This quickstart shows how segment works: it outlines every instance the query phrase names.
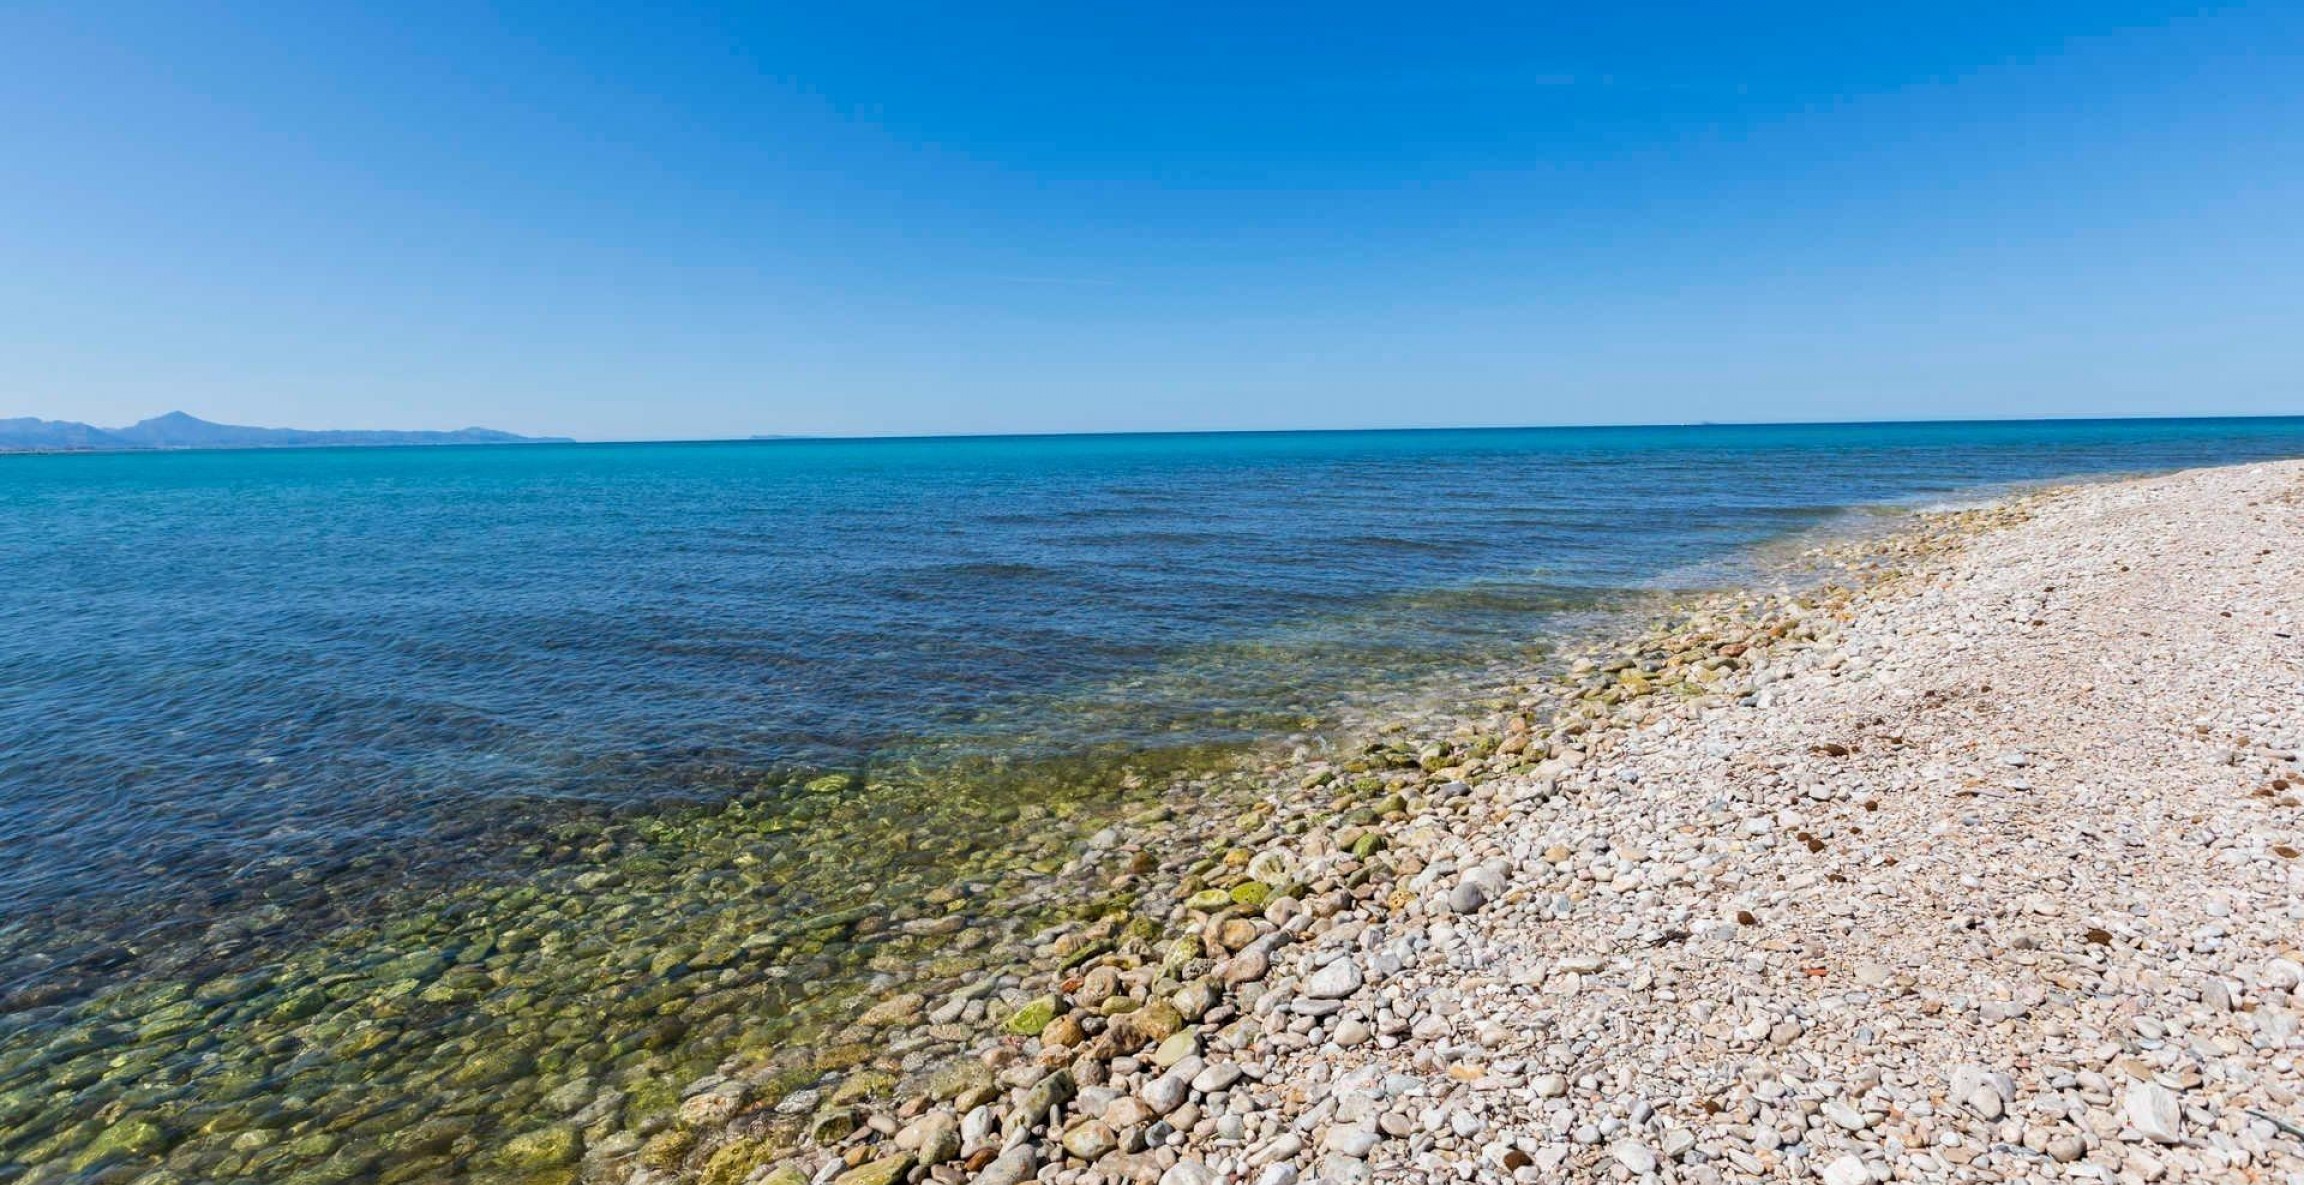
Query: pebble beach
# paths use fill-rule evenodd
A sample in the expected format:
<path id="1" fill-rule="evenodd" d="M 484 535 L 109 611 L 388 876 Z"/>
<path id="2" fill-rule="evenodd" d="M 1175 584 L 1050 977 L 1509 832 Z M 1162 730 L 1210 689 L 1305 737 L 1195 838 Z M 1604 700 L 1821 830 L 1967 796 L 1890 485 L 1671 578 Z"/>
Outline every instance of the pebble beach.
<path id="1" fill-rule="evenodd" d="M 2295 1180 L 2304 1172 L 2298 879 L 2304 580 L 2304 464 L 2283 461 L 2052 490 L 1950 513 L 1821 556 L 1836 578 L 1799 592 L 1709 599 L 1623 645 L 1595 649 L 1538 692 L 1451 731 L 1273 767 L 1263 796 L 1207 853 L 1180 858 L 1160 828 L 1091 836 L 1083 866 L 1143 891 L 1141 913 L 1042 932 L 1031 971 L 883 997 L 851 1029 L 883 1066 L 791 1088 L 731 1074 L 688 1083 L 675 1118 L 583 1149 L 569 1126 L 537 1140 L 538 1166 L 597 1180 L 959 1185 L 1508 1181 Z"/>

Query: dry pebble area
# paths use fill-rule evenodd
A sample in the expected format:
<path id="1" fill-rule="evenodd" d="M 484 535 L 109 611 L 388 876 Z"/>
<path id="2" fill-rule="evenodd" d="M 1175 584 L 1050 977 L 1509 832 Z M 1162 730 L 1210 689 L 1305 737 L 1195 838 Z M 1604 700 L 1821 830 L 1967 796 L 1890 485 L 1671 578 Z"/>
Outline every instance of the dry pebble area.
<path id="1" fill-rule="evenodd" d="M 2304 1181 L 2304 951 L 2304 782 L 2296 751 L 2304 741 L 2304 463 L 2268 463 L 2045 493 L 1979 512 L 1943 515 L 1845 558 L 1858 589 L 1718 602 L 1630 649 L 1582 661 L 1543 712 L 1506 712 L 1476 728 L 1535 763 L 1418 764 L 1375 822 L 1341 826 L 1301 803 L 1364 773 L 1312 762 L 1300 783 L 1277 788 L 1267 842 L 1180 887 L 1163 945 L 1099 951 L 1039 984 L 993 979 L 944 999 L 893 997 L 869 1023 L 890 1028 L 971 1014 L 998 1026 L 960 1056 L 921 1068 L 849 1130 L 803 1153 L 744 1155 L 742 1115 L 681 1164 L 626 1163 L 634 1185 L 692 1177 L 877 1185 L 903 1181 L 1175 1185 L 1588 1180 Z M 740 1086 L 692 1086 L 689 1108 L 719 1091 L 741 1112 Z"/>

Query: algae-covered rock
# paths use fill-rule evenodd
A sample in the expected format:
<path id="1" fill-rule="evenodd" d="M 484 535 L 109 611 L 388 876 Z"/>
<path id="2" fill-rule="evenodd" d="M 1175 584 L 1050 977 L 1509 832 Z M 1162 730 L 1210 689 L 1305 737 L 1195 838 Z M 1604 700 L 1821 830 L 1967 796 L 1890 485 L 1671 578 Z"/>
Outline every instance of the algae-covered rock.
<path id="1" fill-rule="evenodd" d="M 499 1147 L 493 1158 L 498 1165 L 515 1172 L 529 1172 L 573 1164 L 579 1159 L 582 1150 L 581 1135 L 571 1127 L 552 1126 L 534 1130 L 514 1137 Z"/>
<path id="2" fill-rule="evenodd" d="M 288 1142 L 285 1147 L 290 1154 L 304 1159 L 321 1160 L 338 1149 L 341 1143 L 340 1137 L 333 1133 L 324 1131 L 316 1131 L 304 1134 Z"/>
<path id="3" fill-rule="evenodd" d="M 327 994 L 318 988 L 306 988 L 290 994 L 271 1010 L 268 1018 L 276 1023 L 288 1024 L 310 1018 L 320 1012 L 327 1005 Z"/>
<path id="4" fill-rule="evenodd" d="M 871 1060 L 878 1050 L 876 1046 L 860 1042 L 852 1042 L 838 1045 L 827 1046 L 817 1051 L 812 1063 L 819 1072 L 830 1072 L 848 1069 Z"/>
<path id="5" fill-rule="evenodd" d="M 1009 1118 L 1010 1131 L 1029 1129 L 1045 1121 L 1055 1109 L 1069 1102 L 1077 1093 L 1077 1082 L 1069 1070 L 1058 1070 L 1034 1085 L 1026 1092 Z"/>
<path id="6" fill-rule="evenodd" d="M 272 976 L 259 971 L 250 971 L 241 975 L 221 975 L 200 985 L 193 995 L 208 1003 L 238 1003 L 272 985 Z"/>
<path id="7" fill-rule="evenodd" d="M 707 1158 L 698 1176 L 699 1185 L 741 1185 L 755 1170 L 774 1159 L 774 1150 L 767 1140 L 740 1140 L 717 1149 Z"/>
<path id="8" fill-rule="evenodd" d="M 1232 889 L 1229 895 L 1233 903 L 1252 909 L 1261 910 L 1272 896 L 1272 887 L 1262 882 L 1251 880 L 1243 882 Z"/>
<path id="9" fill-rule="evenodd" d="M 1025 1036 L 1038 1036 L 1058 1014 L 1060 1003 L 1054 995 L 1043 995 L 1027 1002 L 1010 1015 L 1005 1025 L 1009 1032 Z"/>
<path id="10" fill-rule="evenodd" d="M 644 1143 L 638 1154 L 639 1161 L 648 1168 L 667 1171 L 677 1168 L 698 1142 L 698 1135 L 693 1128 L 675 1126 L 659 1132 Z"/>
<path id="11" fill-rule="evenodd" d="M 528 1075 L 535 1069 L 534 1057 L 529 1050 L 516 1046 L 482 1050 L 471 1057 L 449 1077 L 455 1085 L 473 1087 L 496 1085 Z"/>
<path id="12" fill-rule="evenodd" d="M 929 1073 L 924 1084 L 924 1091 L 932 1099 L 939 1101 L 949 1100 L 978 1089 L 989 1089 L 994 1083 L 995 1077 L 991 1068 L 978 1058 L 962 1055 L 942 1063 Z"/>
<path id="13" fill-rule="evenodd" d="M 812 1122 L 809 1131 L 809 1140 L 815 1144 L 827 1146 L 838 1143 L 854 1133 L 859 1125 L 858 1117 L 852 1108 L 835 1108 L 817 1115 Z"/>
<path id="14" fill-rule="evenodd" d="M 412 1159 L 447 1154 L 455 1145 L 457 1140 L 470 1130 L 471 1124 L 469 1118 L 436 1116 L 388 1133 L 378 1139 L 379 1146 L 398 1156 Z"/>
<path id="15" fill-rule="evenodd" d="M 156 1122 L 140 1117 L 129 1117 L 114 1123 L 99 1133 L 70 1163 L 74 1171 L 83 1171 L 90 1167 L 113 1159 L 138 1159 L 158 1156 L 166 1150 L 169 1140 L 168 1132 Z"/>
<path id="16" fill-rule="evenodd" d="M 1152 1056 L 1153 1063 L 1163 1068 L 1171 1067 L 1190 1057 L 1198 1056 L 1200 1052 L 1200 1039 L 1197 1031 L 1187 1029 L 1173 1034 L 1161 1042 Z"/>
<path id="17" fill-rule="evenodd" d="M 920 993 L 908 992 L 886 999 L 866 1010 L 857 1020 L 860 1025 L 876 1028 L 912 1024 L 924 1012 L 925 998 Z"/>
<path id="18" fill-rule="evenodd" d="M 875 1095 L 884 1093 L 896 1084 L 896 1076 L 888 1072 L 876 1070 L 864 1070 L 848 1076 L 831 1092 L 830 1101 L 835 1106 L 852 1105 Z"/>
<path id="19" fill-rule="evenodd" d="M 1177 976 L 1182 969 L 1203 955 L 1203 946 L 1197 934 L 1187 934 L 1176 939 L 1169 945 L 1163 955 L 1161 966 L 1162 975 Z"/>
<path id="20" fill-rule="evenodd" d="M 1073 951 L 1061 960 L 1060 967 L 1067 970 L 1077 967 L 1116 948 L 1117 943 L 1110 939 L 1101 939 L 1089 943 Z"/>
<path id="21" fill-rule="evenodd" d="M 1183 1027 L 1183 1018 L 1173 1005 L 1164 1000 L 1156 1000 L 1134 1011 L 1113 1018 L 1107 1032 L 1116 1053 L 1131 1054 L 1148 1045 L 1165 1040 Z"/>
<path id="22" fill-rule="evenodd" d="M 911 1169 L 914 1159 L 911 1153 L 905 1152 L 872 1161 L 834 1177 L 833 1185 L 897 1185 Z"/>

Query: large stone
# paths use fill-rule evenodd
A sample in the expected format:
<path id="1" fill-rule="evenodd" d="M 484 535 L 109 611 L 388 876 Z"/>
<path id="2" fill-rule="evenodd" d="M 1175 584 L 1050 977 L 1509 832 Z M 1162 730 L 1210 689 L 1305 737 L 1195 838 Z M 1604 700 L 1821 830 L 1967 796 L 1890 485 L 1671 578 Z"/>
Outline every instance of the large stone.
<path id="1" fill-rule="evenodd" d="M 1204 980 L 1197 979 L 1184 985 L 1170 997 L 1171 1003 L 1187 1022 L 1198 1022 L 1218 1001 L 1218 996 L 1213 986 Z"/>
<path id="2" fill-rule="evenodd" d="M 956 1158 L 960 1154 L 961 1142 L 957 1118 L 947 1110 L 934 1110 L 922 1116 L 899 1132 L 895 1140 L 898 1147 L 913 1152 L 921 1165 L 929 1168 Z"/>
<path id="3" fill-rule="evenodd" d="M 1827 1119 L 1840 1128 L 1851 1132 L 1864 1130 L 1869 1124 L 1868 1117 L 1844 1100 L 1834 1099 L 1822 1104 L 1821 1110 Z"/>
<path id="4" fill-rule="evenodd" d="M 1845 1154 L 1825 1165 L 1820 1171 L 1826 1185 L 1870 1185 L 1870 1172 L 1862 1159 L 1854 1154 Z"/>
<path id="5" fill-rule="evenodd" d="M 667 1171 L 676 1169 L 699 1141 L 698 1134 L 693 1129 L 674 1127 L 660 1132 L 649 1138 L 639 1149 L 638 1158 L 641 1164 L 649 1168 Z"/>
<path id="6" fill-rule="evenodd" d="M 551 1126 L 524 1133 L 505 1142 L 497 1151 L 495 1160 L 505 1168 L 517 1171 L 532 1171 L 574 1164 L 579 1158 L 582 1150 L 581 1136 L 571 1127 Z"/>
<path id="7" fill-rule="evenodd" d="M 2128 1124 L 2144 1137 L 2157 1143 L 2173 1145 L 2183 1142 L 2181 1104 L 2175 1092 L 2155 1082 L 2133 1082 L 2124 1094 L 2123 1111 Z"/>
<path id="8" fill-rule="evenodd" d="M 833 1185 L 896 1185 L 904 1179 L 914 1163 L 914 1156 L 906 1151 L 868 1162 L 839 1175 L 834 1180 Z"/>
<path id="9" fill-rule="evenodd" d="M 1187 1158 L 1180 1160 L 1164 1172 L 1159 1181 L 1159 1185 L 1216 1185 L 1219 1179 L 1216 1173 L 1204 1163 L 1196 1159 Z"/>
<path id="10" fill-rule="evenodd" d="M 1987 1088 L 1997 1092 L 2005 1103 L 2014 1101 L 2014 1080 L 2008 1075 L 1978 1064 L 1964 1064 L 1954 1067 L 1949 1076 L 1950 1096 L 1955 1100 L 1964 1102 L 1974 1096 L 1980 1088 Z"/>
<path id="11" fill-rule="evenodd" d="M 1108 1104 L 1102 1116 L 1105 1123 L 1116 1130 L 1125 1130 L 1131 1127 L 1147 1124 L 1157 1117 L 1149 1106 L 1140 1099 L 1130 1096 L 1120 1098 Z"/>
<path id="12" fill-rule="evenodd" d="M 724 1125 L 749 1101 L 750 1087 L 743 1083 L 727 1083 L 708 1091 L 693 1095 L 682 1101 L 677 1112 L 680 1122 L 691 1127 L 714 1127 Z"/>
<path id="13" fill-rule="evenodd" d="M 1351 996 L 1363 986 L 1363 976 L 1355 961 L 1348 955 L 1337 958 L 1314 972 L 1304 980 L 1300 990 L 1302 995 L 1316 999 L 1341 999 Z"/>
<path id="14" fill-rule="evenodd" d="M 1060 1069 L 1042 1079 L 1026 1091 L 1009 1118 L 1007 1130 L 1012 1133 L 1037 1126 L 1048 1119 L 1054 1109 L 1071 1100 L 1077 1093 L 1076 1081 L 1068 1069 Z"/>
<path id="15" fill-rule="evenodd" d="M 1115 1054 L 1133 1054 L 1147 1045 L 1162 1041 L 1180 1031 L 1184 1024 L 1183 1018 L 1173 1005 L 1164 1000 L 1156 1000 L 1139 1009 L 1113 1018 L 1106 1032 Z"/>
<path id="16" fill-rule="evenodd" d="M 1197 1031 L 1188 1029 L 1177 1032 L 1160 1043 L 1151 1057 L 1152 1063 L 1164 1069 L 1173 1067 L 1187 1058 L 1199 1055 L 1201 1051 L 1200 1036 Z"/>
<path id="17" fill-rule="evenodd" d="M 1243 1070 L 1238 1064 L 1230 1062 L 1219 1062 L 1205 1066 L 1190 1082 L 1191 1089 L 1205 1095 L 1228 1089 L 1243 1076 Z"/>
<path id="18" fill-rule="evenodd" d="M 1010 1032 L 1025 1036 L 1037 1036 L 1053 1021 L 1061 1008 L 1056 996 L 1045 995 L 1031 1000 L 1019 1007 L 1006 1021 L 1005 1026 Z"/>
<path id="19" fill-rule="evenodd" d="M 1183 1104 L 1189 1092 L 1189 1080 L 1170 1072 L 1152 1080 L 1141 1089 L 1139 1097 L 1154 1114 L 1165 1116 Z"/>
<path id="20" fill-rule="evenodd" d="M 1229 895 L 1234 903 L 1253 910 L 1261 910 L 1270 899 L 1272 894 L 1271 886 L 1260 881 L 1250 880 L 1235 886 Z"/>
<path id="21" fill-rule="evenodd" d="M 973 1179 L 973 1185 L 1019 1185 L 1031 1178 L 1037 1168 L 1036 1148 L 1028 1142 L 1003 1152 Z"/>
<path id="22" fill-rule="evenodd" d="M 1075 1124 L 1065 1132 L 1062 1138 L 1062 1145 L 1069 1154 L 1083 1161 L 1096 1161 L 1116 1149 L 1119 1143 L 1112 1129 L 1101 1121 L 1090 1119 Z"/>
<path id="23" fill-rule="evenodd" d="M 925 1093 L 931 1098 L 939 1101 L 952 1099 L 975 1090 L 992 1086 L 995 1079 L 993 1070 L 984 1062 L 974 1057 L 959 1056 L 942 1063 L 929 1073 L 924 1084 Z"/>
<path id="24" fill-rule="evenodd" d="M 1120 991 L 1121 983 L 1117 969 L 1109 966 L 1101 966 L 1088 971 L 1081 986 L 1074 994 L 1075 1002 L 1082 1007 L 1095 1009 Z"/>
<path id="25" fill-rule="evenodd" d="M 141 1158 L 157 1156 L 166 1150 L 168 1135 L 158 1124 L 141 1118 L 121 1119 L 105 1129 L 74 1158 L 72 1165 L 76 1172 L 114 1158 Z"/>
<path id="26" fill-rule="evenodd" d="M 1618 1141 L 1610 1147 L 1610 1153 L 1618 1163 L 1634 1174 L 1643 1176 L 1653 1174 L 1659 1165 L 1656 1154 L 1645 1144 L 1635 1140 L 1626 1139 Z"/>
<path id="27" fill-rule="evenodd" d="M 869 1009 L 859 1017 L 858 1023 L 868 1027 L 887 1027 L 911 1024 L 918 1020 L 925 1008 L 925 999 L 920 993 L 903 993 L 880 1002 Z"/>
<path id="28" fill-rule="evenodd" d="M 1254 946 L 1250 946 L 1226 962 L 1221 971 L 1221 978 L 1227 986 L 1236 986 L 1261 980 L 1269 973 L 1270 957 L 1265 951 Z"/>
<path id="29" fill-rule="evenodd" d="M 1230 907 L 1233 903 L 1229 889 L 1205 889 L 1194 894 L 1186 900 L 1187 907 L 1199 912 L 1214 912 Z"/>
<path id="30" fill-rule="evenodd" d="M 708 1157 L 697 1178 L 699 1185 L 740 1185 L 762 1166 L 773 1161 L 776 1150 L 767 1140 L 739 1140 L 718 1148 Z"/>

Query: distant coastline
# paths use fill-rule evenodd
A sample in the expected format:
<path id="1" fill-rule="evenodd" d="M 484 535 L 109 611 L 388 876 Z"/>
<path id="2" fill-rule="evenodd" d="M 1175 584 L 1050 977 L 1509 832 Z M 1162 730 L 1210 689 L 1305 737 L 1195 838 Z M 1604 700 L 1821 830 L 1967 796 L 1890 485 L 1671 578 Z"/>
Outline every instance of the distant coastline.
<path id="1" fill-rule="evenodd" d="M 569 443 L 568 438 L 524 436 L 492 429 L 470 428 L 444 431 L 322 430 L 252 427 L 212 423 L 177 410 L 124 428 L 107 429 L 77 422 L 29 418 L 0 419 L 0 453 L 48 453 L 253 448 L 301 448 L 341 446 L 392 447 L 443 445 Z"/>

